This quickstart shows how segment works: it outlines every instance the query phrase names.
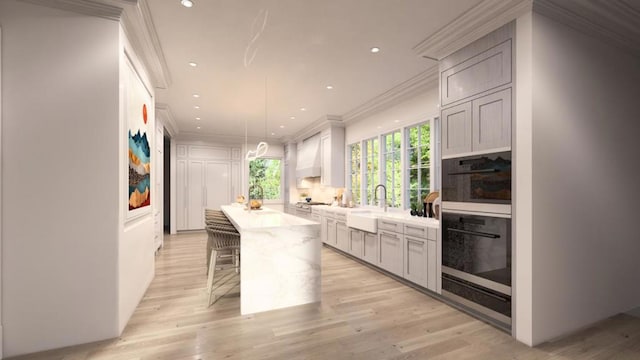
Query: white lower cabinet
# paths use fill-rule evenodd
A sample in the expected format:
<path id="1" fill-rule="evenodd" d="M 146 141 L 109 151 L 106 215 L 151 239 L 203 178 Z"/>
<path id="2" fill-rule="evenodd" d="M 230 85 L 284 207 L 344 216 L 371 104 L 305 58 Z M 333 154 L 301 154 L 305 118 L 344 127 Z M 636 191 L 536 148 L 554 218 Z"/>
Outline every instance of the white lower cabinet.
<path id="1" fill-rule="evenodd" d="M 366 232 L 363 232 L 363 247 L 362 260 L 366 261 L 372 264 L 377 265 L 378 253 L 378 246 L 379 240 L 378 234 Z"/>
<path id="2" fill-rule="evenodd" d="M 405 235 L 404 240 L 404 263 L 403 274 L 404 278 L 423 287 L 427 287 L 428 269 L 428 249 L 427 240 L 408 236 Z"/>
<path id="3" fill-rule="evenodd" d="M 337 239 L 336 224 L 336 220 L 332 218 L 327 218 L 325 219 L 326 231 L 326 243 L 333 246 L 337 246 Z"/>
<path id="4" fill-rule="evenodd" d="M 426 287 L 432 291 L 437 292 L 437 281 L 438 277 L 437 264 L 437 240 L 427 240 L 427 282 Z"/>
<path id="5" fill-rule="evenodd" d="M 363 231 L 351 228 L 348 229 L 349 235 L 349 245 L 348 252 L 352 255 L 358 258 L 362 259 L 363 251 L 363 243 L 364 235 Z"/>
<path id="6" fill-rule="evenodd" d="M 398 276 L 403 277 L 403 236 L 402 234 L 386 231 L 379 231 L 379 249 L 378 266 Z"/>
<path id="7" fill-rule="evenodd" d="M 337 248 L 345 252 L 349 252 L 349 236 L 348 227 L 346 226 L 346 222 L 336 220 L 336 239 L 337 243 L 336 244 Z"/>

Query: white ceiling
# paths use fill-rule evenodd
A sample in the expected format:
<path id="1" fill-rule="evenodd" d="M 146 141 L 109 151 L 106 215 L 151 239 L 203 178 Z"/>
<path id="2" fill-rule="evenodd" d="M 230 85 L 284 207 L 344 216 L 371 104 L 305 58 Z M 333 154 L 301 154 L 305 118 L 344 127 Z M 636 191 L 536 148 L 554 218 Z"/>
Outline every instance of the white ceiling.
<path id="1" fill-rule="evenodd" d="M 266 0 L 260 1 L 232 0 L 194 0 L 195 6 L 189 9 L 181 6 L 180 0 L 148 0 L 149 7 L 171 77 L 169 89 L 156 89 L 157 101 L 170 107 L 181 133 L 195 133 L 225 137 L 244 137 L 244 121 L 248 123 L 250 136 L 262 138 L 265 134 L 265 81 L 267 85 L 267 110 L 268 138 L 278 138 L 291 136 L 325 115 L 341 115 L 433 66 L 435 62 L 418 56 L 412 49 L 416 44 L 477 4 L 480 0 Z M 251 40 L 254 20 L 264 10 L 268 11 L 266 27 L 254 44 L 256 51 L 254 60 L 246 68 L 244 63 L 245 51 Z M 382 48 L 378 54 L 372 54 L 369 49 L 375 46 Z M 194 68 L 188 65 L 191 60 L 199 65 Z M 332 85 L 335 89 L 327 90 L 326 85 Z"/>

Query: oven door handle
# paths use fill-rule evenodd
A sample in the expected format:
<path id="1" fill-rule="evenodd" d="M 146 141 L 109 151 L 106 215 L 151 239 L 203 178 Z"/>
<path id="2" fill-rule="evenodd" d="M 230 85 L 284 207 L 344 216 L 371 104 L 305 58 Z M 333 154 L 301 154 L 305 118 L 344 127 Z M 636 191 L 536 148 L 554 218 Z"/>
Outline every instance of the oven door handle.
<path id="1" fill-rule="evenodd" d="M 495 169 L 488 169 L 474 170 L 458 172 L 449 173 L 446 175 L 464 175 L 479 174 L 483 174 L 499 172 L 501 170 L 493 168 Z"/>
<path id="2" fill-rule="evenodd" d="M 459 285 L 467 288 L 471 288 L 474 292 L 475 291 L 482 293 L 482 294 L 503 302 L 508 302 L 508 299 L 492 293 L 482 289 L 476 286 L 471 285 L 458 280 L 451 277 L 447 277 L 443 279 L 453 282 Z"/>
<path id="3" fill-rule="evenodd" d="M 476 236 L 489 238 L 494 239 L 496 239 L 500 238 L 500 235 L 487 233 L 471 231 L 458 229 L 452 228 L 447 228 L 447 231 Z"/>

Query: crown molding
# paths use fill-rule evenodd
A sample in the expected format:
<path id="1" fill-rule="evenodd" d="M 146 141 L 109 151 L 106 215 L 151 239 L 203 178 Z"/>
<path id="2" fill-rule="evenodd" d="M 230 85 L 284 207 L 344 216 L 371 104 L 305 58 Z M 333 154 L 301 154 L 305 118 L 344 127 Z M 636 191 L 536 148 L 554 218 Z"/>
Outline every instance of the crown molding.
<path id="1" fill-rule="evenodd" d="M 165 89 L 171 84 L 170 74 L 168 68 L 151 15 L 147 0 L 19 0 L 21 1 L 81 14 L 103 18 L 120 22 L 126 35 L 134 50 L 145 66 L 154 87 Z"/>
<path id="2" fill-rule="evenodd" d="M 176 122 L 172 112 L 170 108 L 167 104 L 161 103 L 156 103 L 155 110 L 156 118 L 160 119 L 163 125 L 168 132 L 171 137 L 177 136 L 179 132 L 179 129 Z"/>
<path id="3" fill-rule="evenodd" d="M 89 0 L 19 0 L 21 1 L 48 7 L 102 18 L 119 21 L 123 11 L 124 6 L 128 4 L 135 4 L 137 0 L 121 0 L 113 1 Z"/>
<path id="4" fill-rule="evenodd" d="M 445 26 L 416 45 L 413 49 L 419 56 L 435 60 L 440 60 L 467 45 L 515 19 L 533 8 L 533 0 L 484 0 Z"/>
<path id="5" fill-rule="evenodd" d="M 121 18 L 121 23 L 125 33 L 137 54 L 144 63 L 153 83 L 154 87 L 164 89 L 168 88 L 171 84 L 171 80 L 169 71 L 151 15 L 147 0 L 137 0 L 133 6 L 126 6 Z"/>
<path id="6" fill-rule="evenodd" d="M 613 44 L 640 57 L 640 9 L 640 5 L 637 1 L 631 0 L 590 1 L 578 0 L 535 0 L 533 8 L 535 12 L 543 15 L 605 42 Z"/>
<path id="7" fill-rule="evenodd" d="M 343 122 L 346 124 L 358 121 L 395 105 L 427 90 L 433 89 L 437 89 L 438 81 L 438 65 L 436 64 L 408 80 L 401 83 L 381 94 L 371 99 L 359 106 L 342 115 Z"/>
<path id="8" fill-rule="evenodd" d="M 281 140 L 284 144 L 285 143 L 293 141 L 295 142 L 299 142 L 322 131 L 331 127 L 344 127 L 345 125 L 343 120 L 341 116 L 337 115 L 324 115 L 310 124 L 310 125 L 304 128 L 292 136 L 282 137 Z"/>
<path id="9" fill-rule="evenodd" d="M 242 146 L 246 142 L 250 144 L 256 144 L 260 142 L 265 140 L 264 137 L 248 136 L 245 140 L 245 136 L 233 135 L 209 134 L 197 132 L 187 131 L 182 131 L 176 138 L 177 141 L 204 141 L 221 144 L 229 145 Z M 280 139 L 272 139 L 277 141 Z M 266 141 L 269 142 L 269 139 Z"/>

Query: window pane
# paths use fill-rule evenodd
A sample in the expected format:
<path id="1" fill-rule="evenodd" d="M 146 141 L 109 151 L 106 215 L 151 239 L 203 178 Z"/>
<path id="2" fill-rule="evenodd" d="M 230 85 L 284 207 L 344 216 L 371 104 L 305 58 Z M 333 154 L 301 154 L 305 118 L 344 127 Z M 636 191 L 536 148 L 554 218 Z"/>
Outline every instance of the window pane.
<path id="1" fill-rule="evenodd" d="M 414 168 L 418 167 L 418 155 L 419 149 L 417 148 L 413 149 L 408 149 L 408 163 L 410 168 Z"/>
<path id="2" fill-rule="evenodd" d="M 394 138 L 394 145 L 393 147 L 394 151 L 398 150 L 398 152 L 401 148 L 401 138 L 400 131 L 396 131 L 398 132 L 394 132 L 393 136 Z"/>
<path id="3" fill-rule="evenodd" d="M 412 127 L 408 129 L 408 135 L 409 139 L 408 143 L 408 147 L 413 148 L 417 148 L 418 146 L 418 127 Z"/>
<path id="4" fill-rule="evenodd" d="M 422 169 L 420 175 L 420 188 L 429 190 L 428 189 L 430 188 L 430 175 L 428 167 L 427 169 Z"/>
<path id="5" fill-rule="evenodd" d="M 421 146 L 420 149 L 420 166 L 422 167 L 426 167 L 430 166 L 430 150 L 428 146 Z"/>
<path id="6" fill-rule="evenodd" d="M 281 159 L 272 159 L 260 158 L 250 162 L 250 181 L 251 185 L 258 185 L 262 187 L 263 191 L 264 200 L 276 200 L 281 198 Z M 259 190 L 260 189 L 254 188 L 251 195 L 253 197 L 260 197 Z"/>

